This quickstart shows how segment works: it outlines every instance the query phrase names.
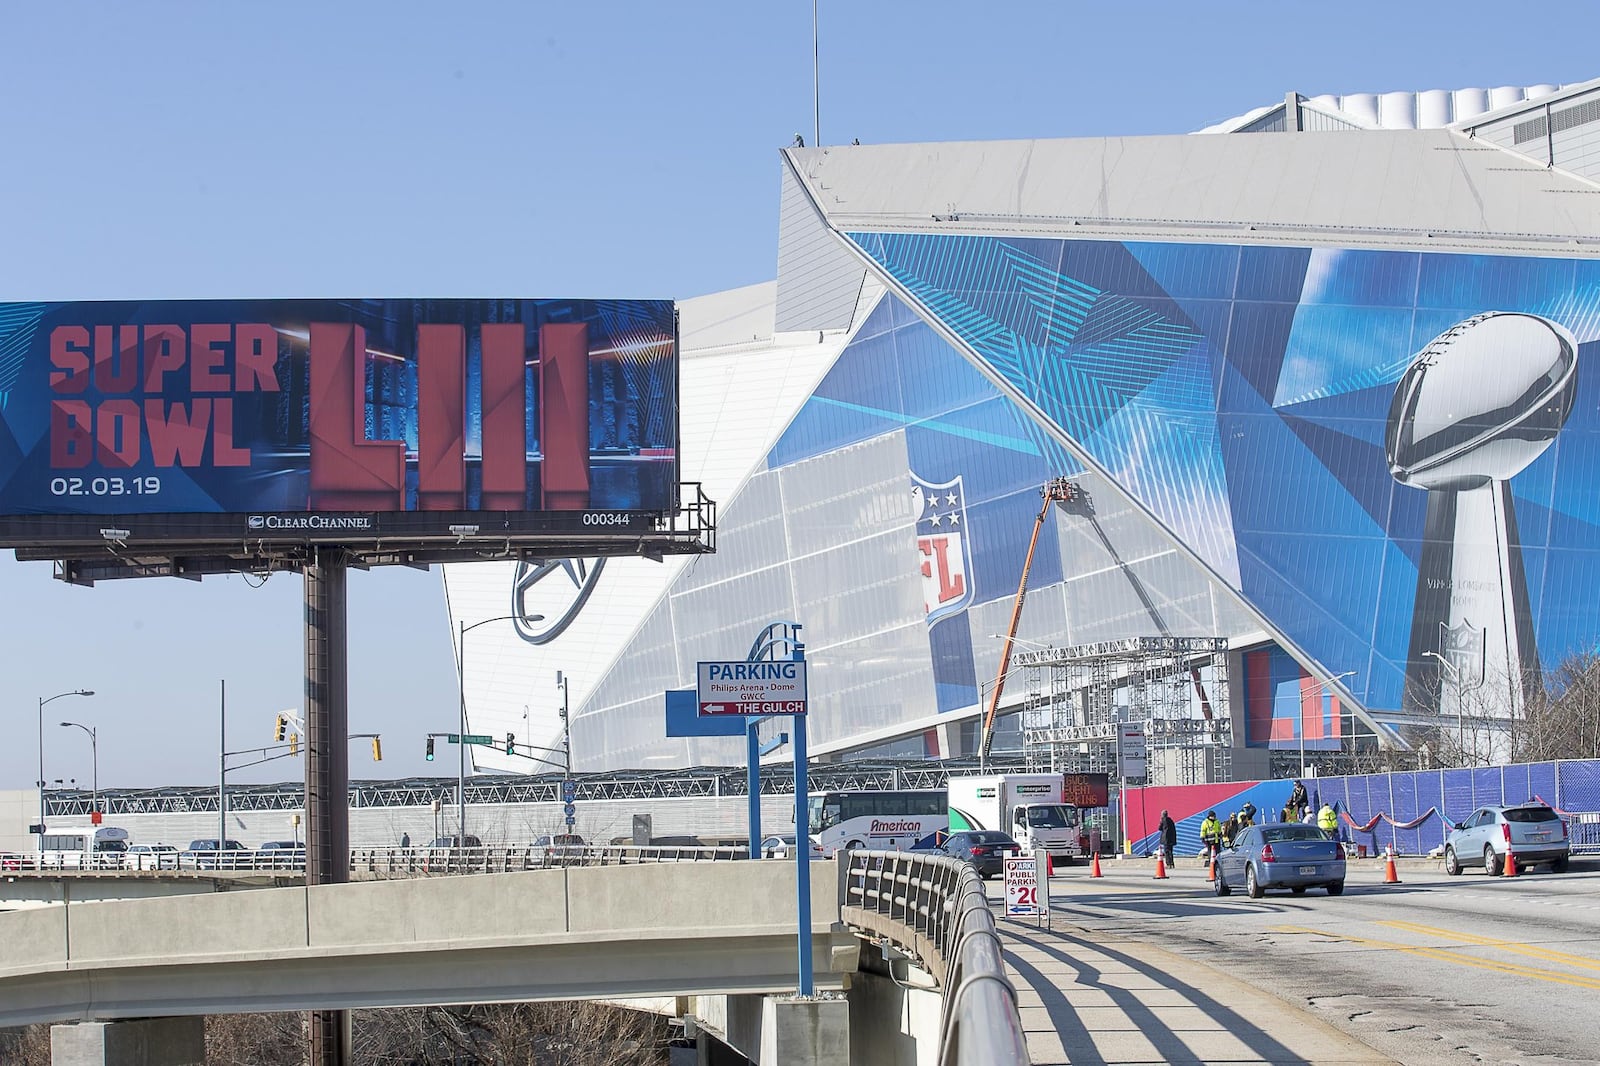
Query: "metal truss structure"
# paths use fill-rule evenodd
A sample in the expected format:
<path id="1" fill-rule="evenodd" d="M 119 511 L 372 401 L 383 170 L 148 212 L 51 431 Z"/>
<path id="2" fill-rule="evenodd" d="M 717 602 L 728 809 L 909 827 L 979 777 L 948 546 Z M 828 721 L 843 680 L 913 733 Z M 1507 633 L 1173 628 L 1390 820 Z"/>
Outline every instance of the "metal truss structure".
<path id="1" fill-rule="evenodd" d="M 1116 745 L 1120 724 L 1145 723 L 1150 784 L 1189 784 L 1230 780 L 1232 744 L 1226 638 L 1217 637 L 1142 637 L 1025 652 L 1017 656 L 1017 666 L 1029 668 L 1029 695 L 1022 708 L 1025 765 L 1032 771 L 1103 772 L 1120 782 Z"/>
<path id="2" fill-rule="evenodd" d="M 577 801 L 671 799 L 746 795 L 748 789 L 744 767 L 707 767 L 661 772 L 622 771 L 573 775 Z M 811 790 L 858 789 L 939 788 L 950 775 L 980 772 L 976 760 L 903 760 L 813 764 L 808 771 Z M 136 790 L 101 790 L 100 803 L 105 816 L 216 812 L 218 791 L 214 785 Z M 455 804 L 455 778 L 431 778 L 384 782 L 356 782 L 349 788 L 352 808 L 427 807 L 436 800 Z M 534 775 L 481 777 L 467 782 L 466 803 L 472 805 L 562 802 L 562 773 Z M 235 811 L 302 810 L 305 790 L 299 782 L 271 785 L 230 785 L 227 790 L 228 808 Z M 46 793 L 47 815 L 87 819 L 92 812 L 93 794 L 80 790 L 56 790 Z M 761 792 L 765 795 L 793 794 L 793 766 L 777 764 L 761 768 Z M 990 759 L 983 772 L 1019 772 L 1023 766 L 1019 760 Z"/>

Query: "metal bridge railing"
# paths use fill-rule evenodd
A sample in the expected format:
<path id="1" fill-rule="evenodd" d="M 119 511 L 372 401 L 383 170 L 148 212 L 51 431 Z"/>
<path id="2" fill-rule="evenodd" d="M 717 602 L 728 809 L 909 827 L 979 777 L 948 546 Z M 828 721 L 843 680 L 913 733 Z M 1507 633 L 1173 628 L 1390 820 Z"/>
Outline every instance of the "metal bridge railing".
<path id="1" fill-rule="evenodd" d="M 355 848 L 351 852 L 351 871 L 368 877 L 391 878 L 510 872 L 561 867 L 630 865 L 644 863 L 745 860 L 749 855 L 746 847 L 556 845 Z M 258 850 L 248 849 L 217 852 L 101 853 L 83 856 L 48 855 L 0 853 L 0 873 L 16 872 L 105 874 L 183 871 L 304 874 L 304 849 Z"/>
<path id="2" fill-rule="evenodd" d="M 433 847 L 353 849 L 351 871 L 366 877 L 400 878 L 481 873 L 496 873 L 583 866 L 609 866 L 669 862 L 730 861 L 748 859 L 748 848 L 733 847 L 578 845 L 561 844 L 466 848 Z"/>
<path id="3" fill-rule="evenodd" d="M 1000 939 L 981 879 L 969 864 L 941 856 L 893 852 L 849 852 L 841 860 L 841 875 L 845 880 L 840 917 L 847 926 L 886 939 L 920 963 L 942 989 L 943 999 L 939 1066 L 1027 1066 L 1029 1060 L 1014 988 L 1006 975 Z"/>

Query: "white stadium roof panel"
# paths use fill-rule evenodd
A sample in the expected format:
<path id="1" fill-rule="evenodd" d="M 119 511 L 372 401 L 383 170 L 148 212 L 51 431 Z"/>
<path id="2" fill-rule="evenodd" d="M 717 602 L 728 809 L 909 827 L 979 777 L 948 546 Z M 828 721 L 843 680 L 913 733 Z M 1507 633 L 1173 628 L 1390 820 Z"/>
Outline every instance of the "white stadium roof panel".
<path id="1" fill-rule="evenodd" d="M 1351 131 L 1339 136 L 1153 137 L 855 146 L 786 150 L 835 229 L 844 232 L 879 230 L 1260 243 L 1336 243 L 1345 247 L 1395 247 L 1589 256 L 1600 252 L 1600 214 L 1593 209 L 1594 184 L 1446 129 L 1421 131 Z"/>

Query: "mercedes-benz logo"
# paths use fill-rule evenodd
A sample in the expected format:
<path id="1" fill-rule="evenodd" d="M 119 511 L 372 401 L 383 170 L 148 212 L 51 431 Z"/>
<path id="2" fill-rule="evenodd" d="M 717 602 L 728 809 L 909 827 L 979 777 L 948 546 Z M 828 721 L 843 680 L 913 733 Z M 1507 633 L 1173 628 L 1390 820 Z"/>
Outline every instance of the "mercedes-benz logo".
<path id="1" fill-rule="evenodd" d="M 548 644 L 560 636 L 577 617 L 594 589 L 604 568 L 605 557 L 519 562 L 513 582 L 512 599 L 513 627 L 523 640 L 536 645 Z"/>

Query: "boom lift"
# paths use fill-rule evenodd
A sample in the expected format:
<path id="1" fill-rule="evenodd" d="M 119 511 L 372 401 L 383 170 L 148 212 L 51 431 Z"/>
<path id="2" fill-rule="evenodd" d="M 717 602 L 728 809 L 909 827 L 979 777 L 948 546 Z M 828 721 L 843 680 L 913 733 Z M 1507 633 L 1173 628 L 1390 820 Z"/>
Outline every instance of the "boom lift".
<path id="1" fill-rule="evenodd" d="M 1042 504 L 1032 533 L 1002 650 L 998 671 L 992 690 L 990 705 L 984 720 L 980 757 L 980 761 L 987 759 L 992 745 L 994 723 L 1009 670 L 1013 646 L 1026 594 L 1028 581 L 1039 535 L 1052 504 L 1070 502 L 1077 497 L 1077 487 L 1064 476 L 1050 479 L 1041 489 Z"/>

